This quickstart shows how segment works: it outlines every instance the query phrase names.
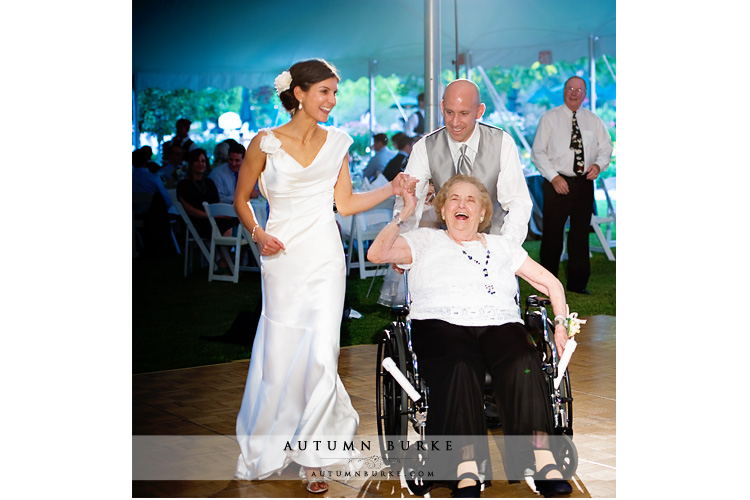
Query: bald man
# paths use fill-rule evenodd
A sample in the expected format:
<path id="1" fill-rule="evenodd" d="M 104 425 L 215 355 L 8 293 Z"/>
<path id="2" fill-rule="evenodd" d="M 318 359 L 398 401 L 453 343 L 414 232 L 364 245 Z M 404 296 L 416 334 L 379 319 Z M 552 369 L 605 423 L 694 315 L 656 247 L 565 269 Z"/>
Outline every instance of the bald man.
<path id="1" fill-rule="evenodd" d="M 446 181 L 458 173 L 467 173 L 479 179 L 485 185 L 494 201 L 494 211 L 489 232 L 493 234 L 507 234 L 520 244 L 526 240 L 532 203 L 525 180 L 517 148 L 512 137 L 501 129 L 478 122 L 485 112 L 485 105 L 481 102 L 477 85 L 469 80 L 461 79 L 452 82 L 446 87 L 441 105 L 445 126 L 426 135 L 414 145 L 405 172 L 418 179 L 417 190 L 418 201 L 414 216 L 404 225 L 404 231 L 416 228 L 420 218 L 431 179 L 437 192 Z M 398 198 L 395 210 L 400 211 L 403 202 Z"/>

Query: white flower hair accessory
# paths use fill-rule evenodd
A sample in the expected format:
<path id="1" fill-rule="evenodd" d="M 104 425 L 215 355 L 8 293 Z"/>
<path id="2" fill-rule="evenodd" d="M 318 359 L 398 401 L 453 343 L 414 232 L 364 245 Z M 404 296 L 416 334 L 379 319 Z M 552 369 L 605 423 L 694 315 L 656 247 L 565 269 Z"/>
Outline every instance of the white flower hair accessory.
<path id="1" fill-rule="evenodd" d="M 278 95 L 285 91 L 289 89 L 292 81 L 292 77 L 289 71 L 285 70 L 279 75 L 275 79 L 274 83 L 277 94 Z"/>

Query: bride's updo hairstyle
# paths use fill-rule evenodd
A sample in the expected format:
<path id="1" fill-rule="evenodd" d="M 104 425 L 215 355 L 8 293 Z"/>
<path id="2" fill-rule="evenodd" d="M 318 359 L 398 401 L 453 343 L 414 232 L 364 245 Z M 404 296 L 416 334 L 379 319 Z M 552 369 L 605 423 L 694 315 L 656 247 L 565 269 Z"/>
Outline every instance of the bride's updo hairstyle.
<path id="1" fill-rule="evenodd" d="M 289 70 L 292 80 L 289 88 L 279 94 L 280 101 L 286 110 L 293 115 L 298 109 L 300 104 L 293 92 L 295 87 L 300 87 L 303 91 L 307 92 L 312 85 L 331 78 L 335 78 L 340 82 L 340 77 L 337 70 L 333 65 L 322 59 L 313 59 L 295 63 Z"/>

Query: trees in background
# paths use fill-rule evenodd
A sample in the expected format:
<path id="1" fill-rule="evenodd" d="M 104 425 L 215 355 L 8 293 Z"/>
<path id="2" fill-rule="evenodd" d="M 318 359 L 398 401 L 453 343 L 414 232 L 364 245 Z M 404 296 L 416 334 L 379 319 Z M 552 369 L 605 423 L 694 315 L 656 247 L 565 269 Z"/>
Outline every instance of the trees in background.
<path id="1" fill-rule="evenodd" d="M 173 134 L 176 120 L 183 117 L 192 120 L 191 136 L 211 154 L 215 143 L 227 138 L 227 132 L 218 127 L 218 119 L 223 113 L 231 111 L 241 115 L 248 135 L 243 135 L 243 142 L 247 142 L 258 129 L 276 126 L 289 119 L 271 85 L 253 89 L 234 88 L 228 90 L 206 89 L 202 91 L 146 89 L 137 93 L 138 124 L 140 132 L 154 135 L 159 145 Z M 488 106 L 483 120 L 512 132 L 520 146 L 522 141 L 514 133 L 519 130 L 528 143 L 532 144 L 539 118 L 548 109 L 562 103 L 562 85 L 570 76 L 577 75 L 589 80 L 588 57 L 574 62 L 558 62 L 546 65 L 536 62 L 527 67 L 523 66 L 484 68 L 505 109 L 498 109 L 486 84 L 475 70 L 471 78 L 478 83 L 482 100 Z M 373 131 L 391 135 L 400 130 L 402 117 L 392 95 L 397 96 L 407 115 L 411 113 L 418 94 L 423 91 L 423 77 L 415 75 L 403 77 L 377 75 L 375 79 Z M 351 151 L 362 156 L 367 154 L 370 141 L 369 117 L 370 83 L 368 77 L 355 80 L 344 80 L 339 84 L 338 102 L 331 122 L 347 131 L 355 139 Z M 616 115 L 615 80 L 616 60 L 600 57 L 596 65 L 596 81 L 598 92 L 596 111 L 608 127 L 616 145 Z M 455 72 L 449 69 L 442 72 L 443 86 L 455 78 Z M 615 175 L 616 157 L 606 175 Z M 521 150 L 522 159 L 528 165 L 528 152 Z"/>

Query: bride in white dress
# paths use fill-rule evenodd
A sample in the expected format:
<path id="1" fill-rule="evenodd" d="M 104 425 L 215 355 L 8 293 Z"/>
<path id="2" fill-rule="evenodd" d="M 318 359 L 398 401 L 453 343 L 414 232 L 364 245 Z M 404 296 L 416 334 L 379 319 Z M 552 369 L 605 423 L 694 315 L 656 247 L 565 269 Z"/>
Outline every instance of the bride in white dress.
<path id="1" fill-rule="evenodd" d="M 322 128 L 335 104 L 339 78 L 335 69 L 327 62 L 316 59 L 297 63 L 276 78 L 276 88 L 282 103 L 292 116 L 291 121 L 275 129 L 262 130 L 251 142 L 239 173 L 234 206 L 243 225 L 251 231 L 260 251 L 263 299 L 262 312 L 254 342 L 248 376 L 236 430 L 241 451 L 235 476 L 245 479 L 261 479 L 280 472 L 292 461 L 305 468 L 308 490 L 314 493 L 326 492 L 325 469 L 357 467 L 358 452 L 343 449 L 344 443 L 350 445 L 358 426 L 359 418 L 338 375 L 339 338 L 345 291 L 345 262 L 342 244 L 333 210 L 334 199 L 338 211 L 344 216 L 366 210 L 405 189 L 414 189 L 415 180 L 402 175 L 389 184 L 365 193 L 353 194 L 348 165 L 348 150 L 353 141 L 346 133 L 331 127 Z M 269 204 L 269 216 L 265 230 L 259 226 L 248 202 L 256 180 Z M 337 449 L 329 452 L 327 441 L 336 441 Z"/>

